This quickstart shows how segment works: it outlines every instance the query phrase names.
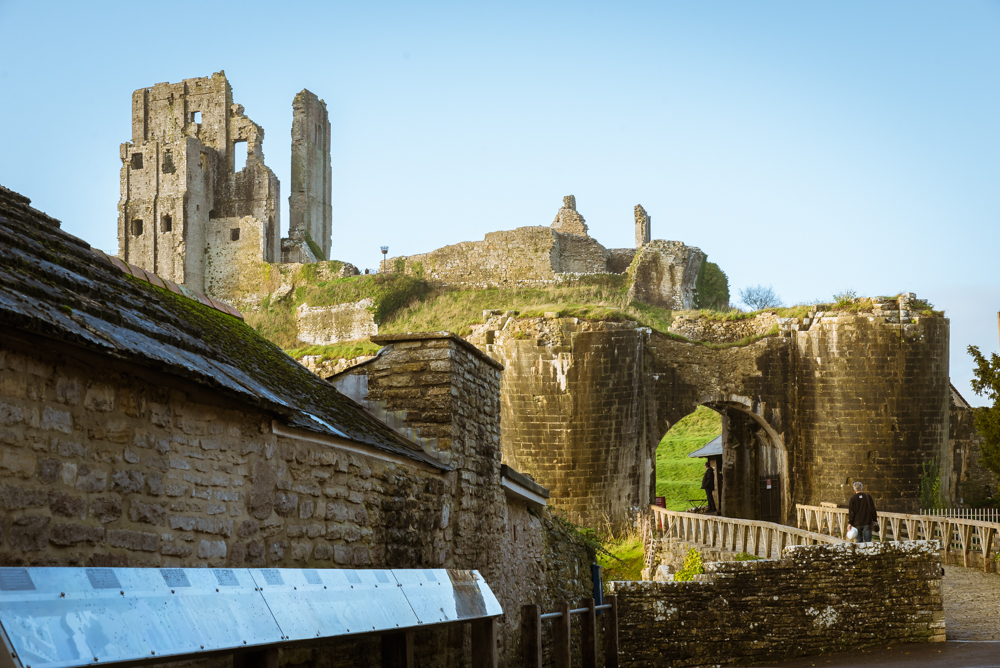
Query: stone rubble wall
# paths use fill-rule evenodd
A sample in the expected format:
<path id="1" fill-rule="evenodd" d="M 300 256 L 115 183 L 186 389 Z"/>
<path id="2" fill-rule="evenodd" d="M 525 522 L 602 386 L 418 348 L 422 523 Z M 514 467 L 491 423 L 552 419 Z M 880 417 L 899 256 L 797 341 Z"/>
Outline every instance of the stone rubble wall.
<path id="1" fill-rule="evenodd" d="M 657 668 L 664 665 L 689 668 L 728 665 L 754 665 L 792 657 L 857 649 L 899 642 L 944 642 L 945 625 L 941 591 L 942 570 L 937 541 L 921 542 L 793 546 L 785 548 L 780 559 L 705 564 L 706 574 L 691 582 L 612 582 L 608 587 L 618 598 L 620 662 L 626 668 Z"/>
<path id="2" fill-rule="evenodd" d="M 780 317 L 773 312 L 764 311 L 753 317 L 736 320 L 715 320 L 697 313 L 692 314 L 682 313 L 676 314 L 668 330 L 671 333 L 680 335 L 690 340 L 711 343 L 733 343 L 748 337 L 762 336 L 778 325 L 786 324 L 790 319 Z"/>
<path id="3" fill-rule="evenodd" d="M 378 326 L 374 320 L 374 315 L 370 309 L 375 303 L 370 297 L 357 302 L 327 306 L 311 307 L 306 304 L 300 305 L 296 310 L 297 337 L 301 341 L 314 345 L 330 345 L 336 343 L 368 338 L 378 334 Z"/>

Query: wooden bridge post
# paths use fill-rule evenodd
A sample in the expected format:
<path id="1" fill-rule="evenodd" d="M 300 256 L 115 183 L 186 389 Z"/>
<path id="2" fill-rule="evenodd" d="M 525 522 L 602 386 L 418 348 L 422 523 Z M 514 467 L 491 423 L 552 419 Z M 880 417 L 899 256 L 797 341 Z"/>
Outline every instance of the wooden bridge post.
<path id="1" fill-rule="evenodd" d="M 471 627 L 471 647 L 472 657 L 471 664 L 473 668 L 497 668 L 498 663 L 497 640 L 497 619 L 492 617 L 474 620 L 470 623 Z"/>
<path id="2" fill-rule="evenodd" d="M 539 605 L 523 605 L 521 609 L 522 668 L 542 668 L 542 645 L 541 622 L 541 609 Z"/>
<path id="3" fill-rule="evenodd" d="M 990 557 L 992 550 L 993 539 L 996 534 L 996 529 L 992 528 L 985 528 L 983 531 L 982 541 L 983 561 L 984 570 L 987 574 L 995 571 L 994 563 Z"/>
<path id="4" fill-rule="evenodd" d="M 570 613 L 571 607 L 567 601 L 561 601 L 556 604 L 554 612 L 562 613 L 560 617 L 552 619 L 553 643 L 553 657 L 555 668 L 571 668 L 571 617 Z"/>
<path id="5" fill-rule="evenodd" d="M 607 596 L 604 598 L 605 604 L 612 606 L 605 610 L 603 615 L 604 619 L 604 642 L 605 668 L 619 668 L 618 653 L 618 633 L 617 600 L 617 596 Z"/>
<path id="6" fill-rule="evenodd" d="M 581 646 L 582 668 L 597 668 L 596 640 L 596 623 L 595 600 L 592 598 L 582 602 L 581 607 L 587 608 L 581 615 Z"/>

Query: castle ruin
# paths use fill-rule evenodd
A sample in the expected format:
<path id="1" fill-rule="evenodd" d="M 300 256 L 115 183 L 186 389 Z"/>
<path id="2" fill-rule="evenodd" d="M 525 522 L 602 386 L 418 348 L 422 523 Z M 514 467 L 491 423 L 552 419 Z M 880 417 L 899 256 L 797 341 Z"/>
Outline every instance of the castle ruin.
<path id="1" fill-rule="evenodd" d="M 325 256 L 330 252 L 332 231 L 330 162 L 330 127 L 324 102 L 305 89 L 296 96 L 293 106 L 293 192 L 290 198 L 291 237 L 280 239 L 279 180 L 265 164 L 263 150 L 264 129 L 245 115 L 243 106 L 233 102 L 232 90 L 223 70 L 208 77 L 186 79 L 176 84 L 162 83 L 135 91 L 132 97 L 132 140 L 121 145 L 121 197 L 118 208 L 119 258 L 197 291 L 222 296 L 232 291 L 242 273 L 258 262 L 311 261 L 318 259 L 308 245 L 311 239 Z"/>

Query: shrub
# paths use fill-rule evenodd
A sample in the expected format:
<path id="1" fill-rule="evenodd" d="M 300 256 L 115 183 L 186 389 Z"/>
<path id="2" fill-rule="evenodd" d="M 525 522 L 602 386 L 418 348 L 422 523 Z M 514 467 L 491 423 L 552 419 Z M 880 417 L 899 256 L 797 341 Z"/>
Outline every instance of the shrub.
<path id="1" fill-rule="evenodd" d="M 704 573 L 704 568 L 702 558 L 700 552 L 693 548 L 688 551 L 683 567 L 674 574 L 674 581 L 692 581 L 695 575 L 699 575 Z"/>

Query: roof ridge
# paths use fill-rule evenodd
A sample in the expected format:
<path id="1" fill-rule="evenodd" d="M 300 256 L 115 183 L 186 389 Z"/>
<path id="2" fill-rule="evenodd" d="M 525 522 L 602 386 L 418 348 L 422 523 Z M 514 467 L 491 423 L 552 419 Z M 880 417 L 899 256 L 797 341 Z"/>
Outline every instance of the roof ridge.
<path id="1" fill-rule="evenodd" d="M 91 246 L 90 249 L 98 258 L 103 259 L 123 273 L 153 285 L 170 291 L 176 294 L 242 320 L 244 319 L 240 311 L 233 306 L 225 302 L 211 298 L 204 294 L 177 283 L 122 260 L 116 256 L 110 255 L 99 249 Z"/>

